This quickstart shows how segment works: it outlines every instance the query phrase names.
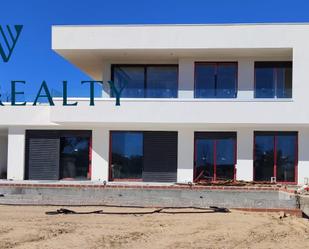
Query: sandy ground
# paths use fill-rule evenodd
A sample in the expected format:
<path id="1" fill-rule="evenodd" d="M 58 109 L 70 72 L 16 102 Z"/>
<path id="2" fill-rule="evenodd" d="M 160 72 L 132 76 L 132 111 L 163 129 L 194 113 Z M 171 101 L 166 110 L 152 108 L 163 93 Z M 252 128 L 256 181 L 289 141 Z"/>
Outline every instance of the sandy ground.
<path id="1" fill-rule="evenodd" d="M 59 215 L 51 216 L 45 215 L 45 211 L 53 211 L 59 207 L 42 207 L 0 206 L 0 249 L 11 248 L 57 248 L 61 249 L 72 248 L 86 249 L 103 248 L 264 248 L 309 248 L 309 221 L 301 218 L 290 217 L 279 219 L 279 213 L 256 213 L 235 211 L 225 214 L 221 213 L 203 214 L 158 214 L 138 216 L 104 215 Z M 108 211 L 129 211 L 119 208 L 92 207 L 72 208 L 76 211 L 89 211 L 101 209 Z"/>

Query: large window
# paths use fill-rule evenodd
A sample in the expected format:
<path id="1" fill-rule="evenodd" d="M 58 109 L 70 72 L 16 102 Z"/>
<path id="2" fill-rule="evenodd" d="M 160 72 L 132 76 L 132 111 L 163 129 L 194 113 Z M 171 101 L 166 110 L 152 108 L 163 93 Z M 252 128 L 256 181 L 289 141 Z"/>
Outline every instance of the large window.
<path id="1" fill-rule="evenodd" d="M 148 182 L 175 182 L 177 178 L 177 132 L 159 131 L 112 131 L 110 135 L 111 142 L 110 155 L 110 180 L 120 180 L 124 181 L 129 180 L 136 180 Z"/>
<path id="2" fill-rule="evenodd" d="M 91 175 L 91 131 L 77 130 L 26 130 L 26 152 L 25 156 L 26 162 L 26 167 L 25 178 L 31 180 L 57 180 L 61 179 L 70 180 L 83 180 L 90 179 Z"/>
<path id="3" fill-rule="evenodd" d="M 235 180 L 236 149 L 236 133 L 232 132 L 196 132 L 195 135 L 195 181 L 203 180 L 210 181 L 231 180 Z"/>
<path id="4" fill-rule="evenodd" d="M 120 97 L 131 98 L 177 98 L 178 92 L 178 65 L 113 65 L 112 70 L 112 79 L 118 89 L 125 87 Z M 113 96 L 113 93 L 110 94 Z"/>
<path id="5" fill-rule="evenodd" d="M 111 139 L 111 149 L 112 153 L 111 174 L 112 172 L 111 179 L 138 179 L 142 178 L 143 162 L 143 136 L 142 132 L 113 132 Z"/>
<path id="6" fill-rule="evenodd" d="M 237 98 L 237 62 L 229 62 L 207 63 L 195 63 L 195 98 Z"/>
<path id="7" fill-rule="evenodd" d="M 75 136 L 71 135 L 60 137 L 60 179 L 81 179 L 79 180 L 90 178 L 90 167 L 89 169 L 90 163 L 90 137 L 86 136 L 85 137 L 81 136 Z"/>
<path id="8" fill-rule="evenodd" d="M 296 182 L 297 153 L 297 132 L 255 132 L 254 143 L 254 181 L 270 181 L 272 177 L 276 177 L 277 182 Z"/>
<path id="9" fill-rule="evenodd" d="M 292 62 L 255 62 L 255 98 L 292 98 Z"/>

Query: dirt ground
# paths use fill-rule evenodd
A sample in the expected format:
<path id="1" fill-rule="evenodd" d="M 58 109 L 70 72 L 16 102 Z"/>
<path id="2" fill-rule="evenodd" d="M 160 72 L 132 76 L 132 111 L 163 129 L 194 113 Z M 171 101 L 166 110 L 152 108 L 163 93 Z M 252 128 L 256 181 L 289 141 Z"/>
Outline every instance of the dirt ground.
<path id="1" fill-rule="evenodd" d="M 4 206 L 0 206 L 0 248 L 36 248 L 40 249 L 49 248 L 57 249 L 76 248 L 82 249 L 109 248 L 264 248 L 309 248 L 309 220 L 289 216 L 279 220 L 279 213 L 258 213 L 235 211 L 228 213 L 191 214 L 156 214 L 139 216 L 90 214 L 86 215 L 46 215 L 44 211 L 54 211 L 59 207 Z M 122 212 L 129 209 L 98 207 L 70 207 L 76 211 L 89 211 L 98 210 Z M 146 211 L 138 209 L 133 211 Z"/>

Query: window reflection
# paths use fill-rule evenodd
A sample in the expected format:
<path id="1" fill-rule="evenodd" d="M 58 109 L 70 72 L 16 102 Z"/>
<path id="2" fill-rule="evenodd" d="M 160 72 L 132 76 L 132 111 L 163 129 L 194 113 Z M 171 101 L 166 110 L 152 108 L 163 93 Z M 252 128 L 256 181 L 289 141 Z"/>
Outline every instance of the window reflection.
<path id="1" fill-rule="evenodd" d="M 276 155 L 277 161 L 277 173 L 276 178 L 277 176 L 277 181 L 288 182 L 294 182 L 295 178 L 295 173 L 296 151 L 296 136 L 286 135 L 287 136 L 282 135 L 284 136 L 278 136 L 276 140 L 277 144 L 276 148 L 277 150 L 277 157 Z"/>
<path id="2" fill-rule="evenodd" d="M 81 179 L 79 180 L 87 179 L 88 175 L 90 161 L 89 163 L 89 151 L 90 137 L 83 137 L 73 136 L 71 137 L 61 137 L 60 140 L 60 178 L 65 179 Z"/>
<path id="3" fill-rule="evenodd" d="M 196 63 L 195 68 L 195 98 L 236 98 L 237 94 L 237 63 L 227 63 L 221 62 L 223 63 Z"/>
<path id="4" fill-rule="evenodd" d="M 216 176 L 217 180 L 228 180 L 226 179 L 232 180 L 234 177 L 234 167 L 236 163 L 235 160 L 235 139 L 233 138 L 227 138 L 223 139 L 220 139 L 216 140 Z"/>
<path id="5" fill-rule="evenodd" d="M 270 181 L 271 178 L 274 174 L 274 137 L 271 135 L 256 135 L 255 138 L 255 154 L 254 167 L 255 171 L 254 178 L 255 181 Z"/>
<path id="6" fill-rule="evenodd" d="M 255 98 L 292 98 L 292 62 L 255 62 Z"/>
<path id="7" fill-rule="evenodd" d="M 231 132 L 227 133 L 228 132 L 217 132 L 213 133 L 209 132 L 197 132 L 195 135 L 195 179 L 203 179 L 208 181 L 225 180 L 234 180 L 234 175 L 236 160 L 235 156 L 236 150 L 236 134 Z"/>
<path id="8" fill-rule="evenodd" d="M 142 178 L 143 162 L 143 132 L 112 132 L 111 137 L 112 145 L 111 143 L 112 157 L 111 165 L 112 171 L 112 179 L 138 179 Z"/>
<path id="9" fill-rule="evenodd" d="M 295 168 L 297 164 L 297 132 L 269 132 L 265 133 L 259 132 L 255 132 L 255 142 L 254 175 L 254 181 L 270 181 L 271 177 L 275 176 L 278 182 L 295 182 Z"/>
<path id="10" fill-rule="evenodd" d="M 199 176 L 202 172 L 203 176 L 203 179 L 206 179 L 212 181 L 214 180 L 214 141 L 209 139 L 196 139 L 196 151 L 197 149 L 196 156 L 196 176 Z"/>
<path id="11" fill-rule="evenodd" d="M 178 92 L 178 66 L 170 65 L 165 66 L 159 65 L 154 65 L 150 66 L 142 65 L 134 66 L 136 65 L 119 66 L 115 65 L 113 68 L 113 78 L 115 85 L 118 89 L 125 87 L 121 95 L 122 97 L 133 98 L 177 98 Z M 110 96 L 114 97 L 112 92 Z"/>
<path id="12" fill-rule="evenodd" d="M 121 96 L 124 97 L 131 98 L 129 97 L 139 98 L 143 98 L 144 96 L 144 68 L 142 67 L 128 67 L 122 66 L 124 67 L 114 67 L 114 75 L 113 79 L 116 87 L 117 89 L 121 89 L 124 87 L 123 92 L 122 90 Z M 112 91 L 111 93 L 114 98 Z"/>
<path id="13" fill-rule="evenodd" d="M 177 98 L 178 82 L 178 71 L 177 67 L 173 66 L 173 67 L 166 66 L 162 67 L 158 66 L 151 66 L 147 67 L 147 97 L 152 98 Z"/>

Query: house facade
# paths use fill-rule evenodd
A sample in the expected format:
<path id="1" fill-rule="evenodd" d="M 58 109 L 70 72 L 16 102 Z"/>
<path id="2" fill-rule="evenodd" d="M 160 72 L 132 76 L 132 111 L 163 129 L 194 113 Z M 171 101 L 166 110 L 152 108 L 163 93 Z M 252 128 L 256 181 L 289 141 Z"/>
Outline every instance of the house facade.
<path id="1" fill-rule="evenodd" d="M 52 26 L 52 49 L 93 78 L 104 82 L 113 81 L 118 89 L 122 89 L 120 106 L 116 106 L 114 95 L 108 84 L 104 84 L 102 98 L 96 98 L 94 106 L 89 105 L 89 98 L 70 98 L 69 103 L 78 102 L 77 106 L 62 106 L 62 99 L 54 99 L 55 106 L 42 105 L 34 106 L 6 106 L 0 109 L 1 116 L 0 125 L 0 170 L 4 178 L 15 180 L 78 180 L 104 181 L 183 182 L 239 180 L 263 182 L 274 181 L 285 184 L 304 184 L 309 176 L 309 80 L 309 24 L 237 24 L 231 25 L 122 25 L 100 26 Z"/>

